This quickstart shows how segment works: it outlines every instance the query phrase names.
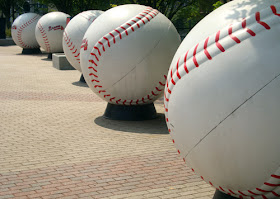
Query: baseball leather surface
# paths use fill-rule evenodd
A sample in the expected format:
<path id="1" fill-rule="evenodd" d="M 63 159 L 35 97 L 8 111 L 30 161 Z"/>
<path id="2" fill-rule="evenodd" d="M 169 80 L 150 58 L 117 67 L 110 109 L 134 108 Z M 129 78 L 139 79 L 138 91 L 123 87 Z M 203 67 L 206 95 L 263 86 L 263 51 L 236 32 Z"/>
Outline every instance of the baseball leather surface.
<path id="1" fill-rule="evenodd" d="M 147 104 L 151 103 L 162 95 L 166 79 L 166 75 L 173 56 L 180 43 L 180 38 L 173 24 L 166 17 L 156 10 L 149 7 L 138 5 L 125 5 L 115 7 L 105 12 L 94 21 L 85 34 L 81 50 L 81 67 L 86 81 L 92 90 L 103 99 L 112 104 L 129 105 Z"/>
<path id="2" fill-rule="evenodd" d="M 90 11 L 85 11 L 75 16 L 67 25 L 67 26 L 64 31 L 63 38 L 63 50 L 65 54 L 67 59 L 69 62 L 73 67 L 81 72 L 80 61 L 80 49 L 82 42 L 83 37 L 85 33 L 88 28 L 97 17 L 103 13 L 103 11 L 95 10 L 88 10 Z"/>
<path id="3" fill-rule="evenodd" d="M 177 51 L 171 64 L 167 79 L 168 83 L 165 88 L 165 99 L 166 119 L 171 136 L 178 152 L 195 173 L 208 183 L 221 191 L 238 198 L 259 199 L 280 197 L 280 147 L 279 143 L 280 137 L 280 108 L 279 104 L 280 98 L 280 55 L 280 5 L 278 0 L 262 0 L 258 1 L 244 0 L 235 0 L 217 9 L 203 19 L 200 23 L 195 26 L 182 43 Z"/>
<path id="4" fill-rule="evenodd" d="M 50 53 L 57 52 L 63 52 L 62 41 L 63 36 L 63 32 L 66 26 L 66 23 L 67 17 L 71 17 L 69 15 L 61 12 L 51 12 L 41 17 L 36 26 L 36 30 L 35 32 L 36 38 L 40 46 L 46 51 Z"/>
<path id="5" fill-rule="evenodd" d="M 40 15 L 39 15 L 35 13 L 26 13 L 17 17 L 14 22 L 13 22 L 11 31 L 12 37 L 15 43 L 19 46 L 23 48 L 28 49 L 39 48 L 39 45 L 35 37 L 35 29 L 37 22 L 40 18 Z"/>

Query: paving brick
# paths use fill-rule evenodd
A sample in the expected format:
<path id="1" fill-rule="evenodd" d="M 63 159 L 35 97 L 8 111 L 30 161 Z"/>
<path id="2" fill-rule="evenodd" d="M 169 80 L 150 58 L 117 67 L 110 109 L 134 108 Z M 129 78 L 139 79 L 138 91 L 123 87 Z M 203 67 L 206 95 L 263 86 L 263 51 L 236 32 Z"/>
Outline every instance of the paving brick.
<path id="1" fill-rule="evenodd" d="M 60 199 L 77 199 L 82 198 L 76 195 L 71 195 L 73 196 L 61 196 Z M 84 198 L 84 197 L 83 196 L 83 198 Z M 92 199 L 92 198 L 91 197 L 91 199 Z"/>
<path id="2" fill-rule="evenodd" d="M 29 194 L 28 197 L 30 198 L 38 198 L 43 196 L 47 196 L 51 193 L 47 192 L 42 192 L 40 193 Z"/>
<path id="3" fill-rule="evenodd" d="M 194 190 L 189 190 L 191 191 L 180 192 L 179 195 L 184 196 L 192 195 L 198 193 L 198 192 Z"/>
<path id="4" fill-rule="evenodd" d="M 162 199 L 167 199 L 179 197 L 180 195 L 176 193 L 171 193 L 173 194 L 168 194 L 160 196 L 158 196 Z"/>
<path id="5" fill-rule="evenodd" d="M 92 92 L 85 84 L 78 82 L 81 75 L 79 71 L 59 71 L 53 68 L 50 61 L 45 60 L 46 54 L 34 55 L 19 55 L 22 49 L 16 46 L 8 47 L 0 47 L 1 66 L 0 81 L 0 127 L 1 131 L 0 148 L 0 197 L 33 198 L 123 198 L 158 198 L 163 197 L 176 198 L 185 197 L 198 199 L 209 198 L 214 195 L 215 189 L 204 182 L 187 167 L 177 153 L 173 145 L 165 123 L 163 99 L 157 100 L 155 105 L 159 115 L 158 119 L 147 121 L 115 121 L 102 118 L 107 103 Z"/>
<path id="6" fill-rule="evenodd" d="M 77 186 L 75 187 L 68 188 L 72 191 L 81 190 L 89 189 L 92 187 L 88 186 Z"/>
<path id="7" fill-rule="evenodd" d="M 25 188 L 26 189 L 21 189 L 21 191 L 26 192 L 38 190 L 41 190 L 42 188 L 43 187 L 36 186 L 35 187 Z"/>
<path id="8" fill-rule="evenodd" d="M 74 190 L 76 191 L 72 191 L 64 193 L 63 194 L 64 196 L 68 196 L 77 195 L 84 193 L 84 191 L 82 190 Z"/>
<path id="9" fill-rule="evenodd" d="M 39 190 L 36 190 L 36 194 L 37 193 L 50 192 L 58 190 L 56 188 L 52 187 L 48 188 L 44 188 Z"/>
<path id="10" fill-rule="evenodd" d="M 13 194 L 17 197 L 26 196 L 37 193 L 34 191 L 28 191 L 26 192 L 21 192 Z"/>
<path id="11" fill-rule="evenodd" d="M 3 195 L 5 196 L 0 196 L 0 199 L 3 199 L 14 198 L 14 195 Z"/>
<path id="12" fill-rule="evenodd" d="M 156 197 L 164 195 L 166 195 L 162 192 L 153 192 L 155 193 L 150 193 L 142 195 L 146 198 L 149 198 Z"/>

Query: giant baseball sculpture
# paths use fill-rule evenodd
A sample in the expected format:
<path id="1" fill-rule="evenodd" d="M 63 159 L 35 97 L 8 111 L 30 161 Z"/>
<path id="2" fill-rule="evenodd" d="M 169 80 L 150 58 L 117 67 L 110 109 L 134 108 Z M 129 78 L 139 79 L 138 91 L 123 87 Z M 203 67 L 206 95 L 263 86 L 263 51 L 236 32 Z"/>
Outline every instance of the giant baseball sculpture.
<path id="1" fill-rule="evenodd" d="M 103 11 L 95 10 L 88 10 L 90 11 L 85 11 L 75 16 L 67 25 L 67 26 L 64 31 L 63 38 L 63 50 L 65 54 L 67 59 L 69 62 L 73 67 L 81 72 L 80 61 L 80 49 L 82 42 L 83 37 L 85 33 L 88 28 L 97 17 L 103 13 Z"/>
<path id="2" fill-rule="evenodd" d="M 63 52 L 62 41 L 63 36 L 63 32 L 66 26 L 66 20 L 69 15 L 61 12 L 51 12 L 41 17 L 36 26 L 36 30 L 35 32 L 36 38 L 39 44 L 45 51 L 49 53 L 58 52 Z"/>
<path id="3" fill-rule="evenodd" d="M 39 45 L 35 38 L 35 29 L 37 22 L 40 18 L 40 15 L 39 15 L 35 13 L 25 13 L 16 18 L 12 25 L 12 29 L 11 31 L 12 37 L 15 43 L 19 46 L 24 49 L 32 49 L 39 48 Z"/>
<path id="4" fill-rule="evenodd" d="M 180 38 L 173 24 L 163 15 L 158 11 L 150 7 L 138 5 L 123 5 L 111 9 L 105 12 L 94 21 L 85 34 L 81 50 L 81 67 L 86 81 L 91 89 L 99 96 L 110 104 L 121 105 L 137 105 L 150 104 L 162 95 L 166 79 L 166 75 L 173 56 L 180 43 Z"/>
<path id="5" fill-rule="evenodd" d="M 202 20 L 187 36 L 177 51 L 171 64 L 165 89 L 165 99 L 166 119 L 169 130 L 178 152 L 195 173 L 208 183 L 223 192 L 238 198 L 255 199 L 280 198 L 280 124 L 279 120 L 280 116 L 280 55 L 280 5 L 279 0 L 262 0 L 258 1 L 244 0 L 235 0 L 217 9 Z"/>

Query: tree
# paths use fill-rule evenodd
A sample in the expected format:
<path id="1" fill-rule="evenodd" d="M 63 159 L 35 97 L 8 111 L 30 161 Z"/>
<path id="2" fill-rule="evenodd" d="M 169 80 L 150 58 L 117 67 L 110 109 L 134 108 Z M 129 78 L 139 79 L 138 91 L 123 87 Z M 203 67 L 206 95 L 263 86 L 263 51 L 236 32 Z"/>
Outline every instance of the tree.
<path id="1" fill-rule="evenodd" d="M 58 10 L 59 11 L 66 13 L 72 16 L 74 16 L 79 13 L 83 11 L 90 10 L 106 10 L 110 8 L 110 0 L 104 0 L 100 1 L 94 0 L 40 0 L 40 2 L 45 4 L 55 6 Z"/>
<path id="2" fill-rule="evenodd" d="M 15 18 L 15 12 L 19 10 L 22 12 L 23 12 L 23 5 L 25 1 L 23 0 L 0 0 L 0 10 L 2 11 L 2 15 L 1 17 L 5 16 L 6 20 L 6 25 L 8 29 L 12 26 L 11 25 L 10 18 L 12 17 L 13 22 Z"/>
<path id="3" fill-rule="evenodd" d="M 224 3 L 218 0 L 116 0 L 115 2 L 117 5 L 130 3 L 135 4 L 140 4 L 153 7 L 158 10 L 170 19 L 174 24 L 179 31 L 183 29 L 183 36 L 187 32 L 198 22 L 204 17 L 220 5 Z M 225 2 L 230 0 L 224 0 Z"/>
<path id="4" fill-rule="evenodd" d="M 0 0 L 0 9 L 2 12 L 2 18 L 4 13 L 6 20 L 6 24 L 7 28 L 10 28 L 11 26 L 10 19 L 11 15 L 10 10 L 12 6 L 12 1 L 8 0 Z"/>
<path id="5" fill-rule="evenodd" d="M 134 4 L 139 4 L 143 5 L 150 6 L 158 10 L 171 20 L 179 10 L 191 5 L 195 3 L 198 0 L 116 0 L 115 3 L 119 5 L 121 4 L 125 4 L 129 3 Z"/>
<path id="6" fill-rule="evenodd" d="M 206 0 L 208 1 L 202 0 L 197 0 L 197 1 L 180 9 L 174 16 L 172 19 L 172 21 L 175 26 L 178 30 L 179 32 L 183 31 L 180 33 L 184 35 L 188 32 L 204 17 L 208 14 L 215 8 L 214 3 L 216 6 L 217 0 Z"/>

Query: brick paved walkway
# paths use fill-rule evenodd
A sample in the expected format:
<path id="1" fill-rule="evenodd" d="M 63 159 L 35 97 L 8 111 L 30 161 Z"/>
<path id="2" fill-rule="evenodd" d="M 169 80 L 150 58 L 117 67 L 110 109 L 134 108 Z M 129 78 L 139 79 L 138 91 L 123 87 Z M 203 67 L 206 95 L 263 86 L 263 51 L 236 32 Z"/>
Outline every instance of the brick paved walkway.
<path id="1" fill-rule="evenodd" d="M 155 104 L 160 117 L 156 120 L 137 122 L 111 121 L 101 117 L 107 104 L 97 97 L 89 88 L 78 82 L 80 75 L 78 71 L 60 71 L 52 67 L 52 62 L 46 59 L 46 54 L 40 55 L 21 55 L 21 49 L 15 45 L 8 47 L 0 47 L 0 199 L 9 198 L 123 198 L 173 198 L 196 199 L 212 199 L 215 190 L 191 172 L 179 157 L 170 139 L 164 120 L 162 101 L 158 100 Z"/>

